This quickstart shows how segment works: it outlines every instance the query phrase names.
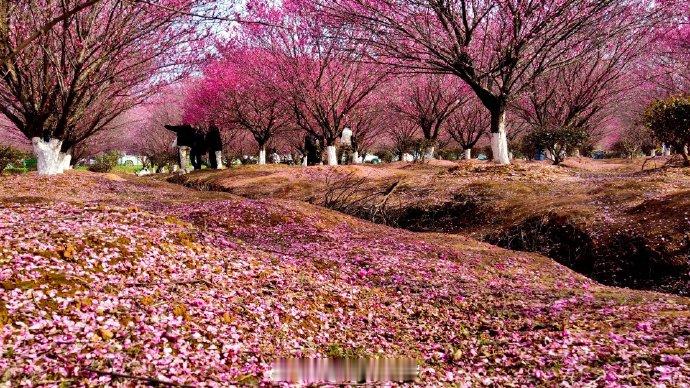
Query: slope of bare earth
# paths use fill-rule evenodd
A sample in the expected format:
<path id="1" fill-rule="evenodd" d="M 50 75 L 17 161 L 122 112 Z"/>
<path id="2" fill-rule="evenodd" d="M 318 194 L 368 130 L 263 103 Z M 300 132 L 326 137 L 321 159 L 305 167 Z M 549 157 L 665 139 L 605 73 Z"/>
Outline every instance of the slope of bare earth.
<path id="1" fill-rule="evenodd" d="M 378 225 L 302 202 L 271 199 L 251 200 L 222 193 L 203 193 L 163 182 L 88 173 L 71 172 L 59 177 L 16 176 L 0 178 L 0 383 L 19 385 L 199 384 L 217 386 L 268 383 L 270 363 L 278 357 L 401 356 L 417 358 L 421 370 L 416 384 L 429 386 L 450 385 L 653 385 L 681 386 L 690 383 L 690 298 L 602 286 L 540 255 L 505 250 L 457 235 L 410 232 Z"/>
<path id="2" fill-rule="evenodd" d="M 664 160 L 617 160 L 595 161 L 583 158 L 569 160 L 563 168 L 541 163 L 518 162 L 510 166 L 497 166 L 484 162 L 435 162 L 428 164 L 394 164 L 378 166 L 300 167 L 272 166 L 247 166 L 225 171 L 203 171 L 173 179 L 186 185 L 202 189 L 220 190 L 251 198 L 282 198 L 306 201 L 380 223 L 412 230 L 460 233 L 508 248 L 542 253 L 584 274 L 607 284 L 685 294 L 690 294 L 690 169 L 662 168 Z"/>

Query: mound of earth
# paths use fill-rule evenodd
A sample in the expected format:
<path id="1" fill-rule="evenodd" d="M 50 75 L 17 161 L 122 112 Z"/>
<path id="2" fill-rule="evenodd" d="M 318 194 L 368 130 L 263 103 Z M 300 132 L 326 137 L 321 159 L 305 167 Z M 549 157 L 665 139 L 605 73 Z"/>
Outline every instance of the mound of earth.
<path id="1" fill-rule="evenodd" d="M 509 166 L 497 166 L 487 162 L 465 161 L 453 165 L 396 163 L 378 166 L 300 167 L 274 166 L 246 166 L 222 172 L 202 171 L 174 179 L 190 187 L 225 191 L 249 198 L 278 198 L 299 200 L 323 206 L 375 222 L 416 231 L 460 233 L 507 248 L 542 253 L 583 274 L 610 285 L 656 290 L 686 295 L 690 294 L 690 169 L 662 168 L 663 160 L 616 160 L 596 161 L 580 158 L 569 160 L 566 166 L 558 167 L 542 163 L 519 162 Z"/>
<path id="2" fill-rule="evenodd" d="M 34 175 L 0 178 L 0 350 L 0 382 L 16 385 L 93 385 L 126 384 L 251 385 L 267 383 L 270 363 L 278 357 L 403 356 L 416 358 L 420 368 L 418 385 L 581 385 L 585 384 L 680 385 L 690 383 L 690 298 L 602 286 L 540 255 L 505 250 L 456 235 L 409 232 L 374 224 L 301 202 L 270 199 L 253 201 L 221 193 L 205 193 L 136 178 L 114 181 L 98 174 L 73 172 L 43 179 Z"/>

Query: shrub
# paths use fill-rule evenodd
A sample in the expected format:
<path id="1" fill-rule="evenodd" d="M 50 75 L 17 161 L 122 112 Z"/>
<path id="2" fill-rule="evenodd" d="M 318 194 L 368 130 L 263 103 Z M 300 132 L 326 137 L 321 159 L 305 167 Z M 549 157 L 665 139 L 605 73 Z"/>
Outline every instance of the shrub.
<path id="1" fill-rule="evenodd" d="M 583 128 L 569 126 L 560 128 L 538 128 L 527 134 L 523 140 L 524 145 L 522 150 L 532 150 L 533 153 L 541 149 L 550 151 L 553 158 L 552 160 L 554 165 L 558 165 L 563 161 L 566 151 L 575 148 L 579 148 L 589 140 L 589 133 Z"/>
<path id="2" fill-rule="evenodd" d="M 396 154 L 390 149 L 385 149 L 375 153 L 378 155 L 382 162 L 386 163 L 390 163 L 396 158 Z"/>
<path id="3" fill-rule="evenodd" d="M 580 146 L 580 155 L 586 157 L 592 157 L 594 152 L 595 152 L 595 142 L 590 139 L 586 141 Z"/>
<path id="4" fill-rule="evenodd" d="M 510 150 L 513 154 L 514 157 L 518 159 L 523 158 L 529 161 L 533 160 L 535 156 L 534 150 L 531 146 L 521 139 L 522 140 L 515 141 L 510 144 Z"/>
<path id="5" fill-rule="evenodd" d="M 457 147 L 446 147 L 438 150 L 437 153 L 438 158 L 444 160 L 458 160 L 464 156 L 463 150 Z"/>
<path id="6" fill-rule="evenodd" d="M 110 172 L 118 163 L 118 161 L 121 156 L 119 152 L 114 151 L 110 151 L 96 156 L 95 161 L 93 165 L 89 166 L 89 171 L 95 172 L 102 173 Z"/>
<path id="7" fill-rule="evenodd" d="M 24 160 L 24 167 L 29 171 L 36 171 L 37 169 L 37 161 L 36 157 L 30 156 Z"/>
<path id="8" fill-rule="evenodd" d="M 656 148 L 656 144 L 654 142 L 654 136 L 650 130 L 644 126 L 638 125 L 634 125 L 624 130 L 620 135 L 619 139 L 612 145 L 611 150 L 614 157 L 631 158 L 643 154 L 647 155 Z"/>
<path id="9" fill-rule="evenodd" d="M 667 144 L 672 146 L 683 155 L 685 165 L 690 167 L 690 159 L 687 152 L 686 147 L 690 146 L 690 97 L 672 97 L 667 99 L 654 101 L 646 110 L 643 117 L 643 122 L 646 127 L 650 129 L 659 140 Z"/>
<path id="10" fill-rule="evenodd" d="M 23 160 L 27 155 L 23 152 L 12 147 L 6 146 L 0 146 L 0 173 L 2 173 L 5 169 L 9 167 L 18 168 L 23 167 Z"/>
<path id="11" fill-rule="evenodd" d="M 614 143 L 611 147 L 611 151 L 616 157 L 625 158 L 632 158 L 638 156 L 641 152 L 639 144 L 633 139 L 626 137 L 622 137 Z"/>
<path id="12" fill-rule="evenodd" d="M 412 154 L 418 159 L 415 161 L 425 161 L 427 157 L 427 150 L 432 147 L 437 148 L 438 144 L 435 140 L 417 139 L 411 143 L 411 148 Z"/>
<path id="13" fill-rule="evenodd" d="M 28 171 L 26 168 L 22 167 L 16 167 L 10 166 L 12 167 L 7 167 L 4 171 L 5 173 L 10 174 L 20 174 L 27 173 Z"/>

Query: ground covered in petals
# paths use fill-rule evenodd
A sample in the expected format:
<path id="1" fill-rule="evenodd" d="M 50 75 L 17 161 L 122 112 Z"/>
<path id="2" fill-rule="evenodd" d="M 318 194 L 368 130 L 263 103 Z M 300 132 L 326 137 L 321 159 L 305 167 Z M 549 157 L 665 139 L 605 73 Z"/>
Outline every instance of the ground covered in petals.
<path id="1" fill-rule="evenodd" d="M 306 201 L 379 223 L 411 230 L 458 233 L 511 249 L 540 253 L 605 284 L 690 295 L 690 169 L 670 167 L 664 158 L 651 159 L 593 160 L 586 158 L 570 158 L 563 167 L 553 166 L 546 162 L 517 162 L 509 166 L 497 166 L 489 162 L 471 161 L 454 162 L 438 161 L 422 164 L 397 163 L 374 166 L 369 165 L 329 167 L 247 166 L 225 171 L 203 171 L 181 177 L 177 181 L 196 188 L 226 191 L 249 198 L 282 198 Z"/>
<path id="2" fill-rule="evenodd" d="M 198 192 L 171 184 L 146 179 L 72 172 L 58 177 L 17 176 L 0 178 L 0 383 L 36 385 L 174 382 L 193 385 L 266 384 L 271 361 L 279 357 L 406 356 L 419 360 L 419 385 L 538 384 L 577 386 L 584 383 L 681 386 L 690 383 L 690 299 L 670 295 L 602 286 L 543 256 L 504 250 L 456 235 L 409 232 L 378 225 L 305 203 L 273 199 L 249 200 L 228 194 Z"/>

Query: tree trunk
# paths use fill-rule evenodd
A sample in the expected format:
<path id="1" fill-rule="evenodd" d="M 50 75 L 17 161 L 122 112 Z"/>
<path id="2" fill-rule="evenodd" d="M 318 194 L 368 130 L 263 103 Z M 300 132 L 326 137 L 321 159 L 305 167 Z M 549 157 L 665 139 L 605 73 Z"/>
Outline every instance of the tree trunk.
<path id="1" fill-rule="evenodd" d="M 665 144 L 663 144 L 662 147 L 662 155 L 665 156 L 670 156 L 671 152 L 670 146 L 668 146 Z"/>
<path id="2" fill-rule="evenodd" d="M 424 160 L 430 160 L 434 159 L 435 148 L 434 146 L 430 146 L 425 149 L 424 158 Z"/>
<path id="3" fill-rule="evenodd" d="M 178 152 L 179 150 L 179 157 L 180 169 L 183 174 L 191 172 L 194 169 L 191 165 L 191 161 L 190 154 L 191 148 L 187 146 L 180 146 Z"/>
<path id="4" fill-rule="evenodd" d="M 656 157 L 656 149 L 654 149 L 650 151 L 649 156 L 652 157 Z"/>
<path id="5" fill-rule="evenodd" d="M 260 165 L 266 165 L 266 150 L 265 146 L 260 146 L 259 152 L 258 163 Z"/>
<path id="6" fill-rule="evenodd" d="M 360 164 L 361 162 L 360 160 L 358 151 L 353 151 L 352 158 L 352 163 L 355 164 Z"/>
<path id="7" fill-rule="evenodd" d="M 60 151 L 62 144 L 61 140 L 53 138 L 46 142 L 42 139 L 38 137 L 34 137 L 32 140 L 33 149 L 37 159 L 37 167 L 39 175 L 50 175 L 61 174 L 63 165 Z"/>
<path id="8" fill-rule="evenodd" d="M 59 156 L 59 160 L 61 172 L 71 169 L 71 163 L 72 155 L 68 152 L 62 153 L 64 152 L 60 152 Z"/>
<path id="9" fill-rule="evenodd" d="M 573 157 L 579 158 L 581 155 L 580 156 L 580 152 L 579 148 L 575 148 L 573 151 Z"/>
<path id="10" fill-rule="evenodd" d="M 495 163 L 505 165 L 510 164 L 510 160 L 508 150 L 508 145 L 505 126 L 506 117 L 506 113 L 504 109 L 491 110 L 491 144 L 493 156 L 493 160 Z"/>
<path id="11" fill-rule="evenodd" d="M 336 147 L 332 145 L 328 146 L 327 147 L 327 161 L 329 166 L 335 166 L 338 164 L 337 161 L 337 156 Z"/>
<path id="12" fill-rule="evenodd" d="M 223 165 L 222 156 L 222 151 L 215 151 L 215 155 L 217 167 L 216 168 L 220 170 L 225 169 L 225 166 Z"/>
<path id="13" fill-rule="evenodd" d="M 308 159 L 307 155 L 303 155 L 302 160 L 302 166 L 307 167 L 308 165 Z"/>
<path id="14" fill-rule="evenodd" d="M 471 148 L 468 148 L 464 150 L 464 153 L 463 158 L 466 160 L 470 160 L 472 159 L 471 154 Z"/>

